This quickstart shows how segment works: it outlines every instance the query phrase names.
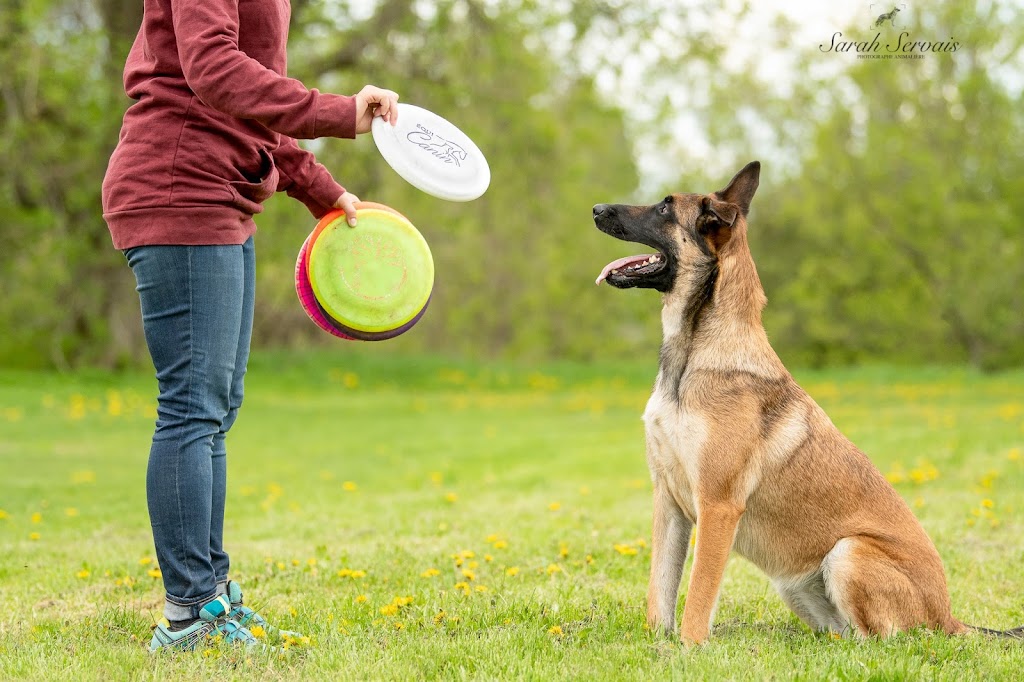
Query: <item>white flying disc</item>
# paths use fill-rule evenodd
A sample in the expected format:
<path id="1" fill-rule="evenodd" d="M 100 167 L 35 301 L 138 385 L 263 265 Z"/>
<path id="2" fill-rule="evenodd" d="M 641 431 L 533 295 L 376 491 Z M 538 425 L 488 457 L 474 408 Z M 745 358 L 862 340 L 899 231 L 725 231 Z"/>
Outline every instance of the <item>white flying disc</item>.
<path id="1" fill-rule="evenodd" d="M 490 184 L 490 171 L 486 159 L 473 141 L 454 125 L 440 116 L 417 106 L 398 103 L 398 124 L 394 126 L 379 117 L 374 118 L 371 129 L 372 135 L 378 149 L 389 165 L 404 179 L 417 188 L 431 195 L 450 201 L 470 201 L 482 195 Z"/>

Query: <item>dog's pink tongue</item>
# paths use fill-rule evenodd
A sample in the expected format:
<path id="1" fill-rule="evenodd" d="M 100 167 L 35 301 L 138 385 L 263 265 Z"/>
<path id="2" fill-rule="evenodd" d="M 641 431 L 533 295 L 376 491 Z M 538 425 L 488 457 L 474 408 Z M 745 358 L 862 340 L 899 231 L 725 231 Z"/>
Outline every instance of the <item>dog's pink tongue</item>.
<path id="1" fill-rule="evenodd" d="M 650 258 L 655 254 L 644 254 L 621 258 L 606 265 L 594 284 L 598 285 L 606 279 L 611 272 L 633 264 L 643 262 Z"/>

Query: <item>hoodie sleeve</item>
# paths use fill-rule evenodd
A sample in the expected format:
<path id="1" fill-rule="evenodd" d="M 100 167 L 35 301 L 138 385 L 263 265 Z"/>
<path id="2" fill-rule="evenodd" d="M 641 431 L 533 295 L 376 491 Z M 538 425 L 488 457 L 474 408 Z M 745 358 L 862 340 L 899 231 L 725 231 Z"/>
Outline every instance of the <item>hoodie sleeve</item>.
<path id="1" fill-rule="evenodd" d="M 288 195 L 303 202 L 315 217 L 319 218 L 330 211 L 337 199 L 347 190 L 334 180 L 329 171 L 323 165 L 318 163 L 312 153 L 299 147 L 295 139 L 282 136 L 282 143 L 272 154 L 281 178 L 277 190 L 286 191 Z"/>
<path id="2" fill-rule="evenodd" d="M 355 138 L 355 97 L 324 93 L 306 88 L 300 81 L 280 75 L 241 51 L 238 46 L 238 0 L 171 0 L 172 19 L 182 71 L 188 86 L 206 105 L 237 118 L 257 120 L 271 130 L 293 138 L 311 139 L 321 137 Z"/>

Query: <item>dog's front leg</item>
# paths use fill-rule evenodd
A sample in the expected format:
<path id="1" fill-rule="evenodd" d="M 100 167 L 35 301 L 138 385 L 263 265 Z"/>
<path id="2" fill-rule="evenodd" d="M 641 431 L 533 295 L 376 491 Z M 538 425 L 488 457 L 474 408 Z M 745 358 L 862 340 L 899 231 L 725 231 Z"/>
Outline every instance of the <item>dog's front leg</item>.
<path id="1" fill-rule="evenodd" d="M 704 642 L 708 637 L 726 564 L 734 541 L 736 530 L 744 509 L 732 503 L 699 504 L 697 512 L 695 556 L 686 597 L 681 634 L 683 642 L 689 644 Z"/>
<path id="2" fill-rule="evenodd" d="M 649 585 L 647 597 L 647 623 L 652 630 L 661 629 L 667 634 L 674 630 L 678 592 L 689 545 L 692 524 L 683 514 L 669 491 L 668 483 L 659 477 L 654 484 L 654 506 L 652 530 L 652 549 Z"/>

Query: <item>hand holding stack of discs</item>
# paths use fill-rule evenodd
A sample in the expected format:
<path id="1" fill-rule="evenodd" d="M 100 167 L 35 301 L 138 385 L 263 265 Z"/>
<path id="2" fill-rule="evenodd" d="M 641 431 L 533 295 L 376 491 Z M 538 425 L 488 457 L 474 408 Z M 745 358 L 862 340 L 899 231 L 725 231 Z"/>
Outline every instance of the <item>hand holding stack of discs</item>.
<path id="1" fill-rule="evenodd" d="M 348 227 L 343 210 L 334 210 L 323 217 L 303 243 L 296 262 L 295 285 L 299 300 L 310 319 L 326 332 L 343 339 L 373 341 L 392 338 L 406 332 L 422 317 L 430 300 L 434 281 L 434 266 L 429 246 L 412 222 L 392 208 L 374 202 L 358 202 L 356 228 Z M 430 112 L 412 105 L 398 104 L 398 124 L 393 126 L 379 118 L 374 120 L 371 131 L 379 152 L 398 174 L 414 186 L 434 196 L 453 201 L 469 201 L 482 195 L 489 185 L 490 175 L 486 160 L 473 142 L 453 124 Z"/>

